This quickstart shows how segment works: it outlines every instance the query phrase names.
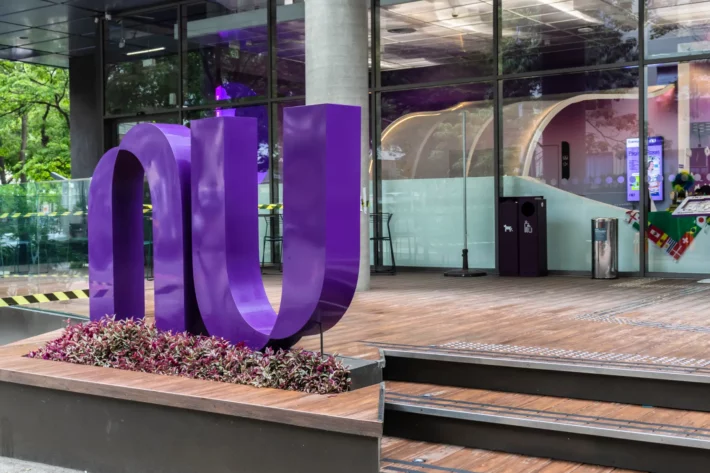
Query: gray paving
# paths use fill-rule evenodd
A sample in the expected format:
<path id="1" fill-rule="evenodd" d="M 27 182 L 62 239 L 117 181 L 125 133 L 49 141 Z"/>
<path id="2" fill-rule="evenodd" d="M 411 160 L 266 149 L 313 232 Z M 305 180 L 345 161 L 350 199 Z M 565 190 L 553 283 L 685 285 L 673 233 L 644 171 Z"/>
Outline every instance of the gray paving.
<path id="1" fill-rule="evenodd" d="M 0 473 L 86 473 L 76 470 L 72 470 L 34 463 L 20 461 L 2 457 L 0 457 Z"/>

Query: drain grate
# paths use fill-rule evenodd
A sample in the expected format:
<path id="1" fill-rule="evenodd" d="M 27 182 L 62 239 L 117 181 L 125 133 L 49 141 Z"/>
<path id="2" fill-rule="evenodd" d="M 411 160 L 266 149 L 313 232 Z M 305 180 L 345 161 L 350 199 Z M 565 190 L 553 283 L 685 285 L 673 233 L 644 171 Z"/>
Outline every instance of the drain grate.
<path id="1" fill-rule="evenodd" d="M 389 458 L 383 458 L 380 462 L 390 464 L 383 467 L 382 472 L 403 473 L 477 473 L 472 471 L 458 468 L 452 468 L 426 464 L 421 462 L 411 461 L 407 461 Z"/>
<path id="2" fill-rule="evenodd" d="M 456 341 L 437 346 L 442 348 L 469 351 L 541 357 L 598 362 L 637 363 L 694 368 L 704 368 L 710 365 L 710 360 L 706 359 L 685 358 L 679 357 L 659 357 L 646 355 L 605 352 L 595 352 L 560 349 L 545 347 L 537 347 L 465 342 L 461 341 Z"/>
<path id="3" fill-rule="evenodd" d="M 661 278 L 645 278 L 643 279 L 636 279 L 612 284 L 608 287 L 615 288 L 634 288 L 645 287 L 650 285 L 665 280 Z"/>

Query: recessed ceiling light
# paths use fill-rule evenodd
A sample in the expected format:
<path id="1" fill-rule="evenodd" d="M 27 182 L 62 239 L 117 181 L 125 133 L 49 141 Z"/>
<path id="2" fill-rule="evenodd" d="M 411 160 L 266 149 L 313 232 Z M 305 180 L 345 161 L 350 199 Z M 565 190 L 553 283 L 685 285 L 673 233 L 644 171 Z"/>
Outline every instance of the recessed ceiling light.
<path id="1" fill-rule="evenodd" d="M 415 28 L 407 27 L 403 27 L 401 28 L 395 28 L 386 30 L 390 33 L 395 34 L 408 34 L 415 33 L 416 29 Z"/>
<path id="2" fill-rule="evenodd" d="M 24 40 L 30 39 L 26 36 L 20 36 L 19 39 Z"/>
<path id="3" fill-rule="evenodd" d="M 589 27 L 582 27 L 577 30 L 580 33 L 591 33 L 594 31 L 593 28 Z"/>

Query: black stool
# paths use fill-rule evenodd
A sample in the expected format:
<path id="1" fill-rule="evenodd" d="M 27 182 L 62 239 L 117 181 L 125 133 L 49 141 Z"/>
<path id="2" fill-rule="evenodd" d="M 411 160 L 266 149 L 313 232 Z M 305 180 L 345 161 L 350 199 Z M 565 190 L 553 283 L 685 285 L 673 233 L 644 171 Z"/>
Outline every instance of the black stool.
<path id="1" fill-rule="evenodd" d="M 267 243 L 275 244 L 279 244 L 279 259 L 278 263 L 279 267 L 279 271 L 282 271 L 282 260 L 281 255 L 283 247 L 283 214 L 260 214 L 261 217 L 265 219 L 265 223 L 266 225 L 263 240 L 262 255 L 261 268 L 263 269 L 265 265 L 265 261 L 266 247 Z M 277 229 L 275 233 L 271 231 L 273 228 Z"/>
<path id="2" fill-rule="evenodd" d="M 392 236 L 390 224 L 393 217 L 393 213 L 372 213 L 370 216 L 370 222 L 375 230 L 375 233 L 378 226 L 381 228 L 380 236 L 374 236 L 369 239 L 373 242 L 388 242 L 389 244 L 391 259 L 391 266 L 388 268 L 379 268 L 376 266 L 373 272 L 394 275 L 396 274 L 396 265 L 395 256 L 393 248 Z"/>

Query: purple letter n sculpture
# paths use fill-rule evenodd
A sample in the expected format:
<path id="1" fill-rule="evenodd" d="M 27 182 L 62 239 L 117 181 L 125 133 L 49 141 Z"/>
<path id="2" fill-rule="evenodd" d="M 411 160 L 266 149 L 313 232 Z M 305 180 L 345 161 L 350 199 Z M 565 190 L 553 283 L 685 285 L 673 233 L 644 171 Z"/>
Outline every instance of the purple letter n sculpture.
<path id="1" fill-rule="evenodd" d="M 126 135 L 121 146 L 107 152 L 98 166 L 91 185 L 89 227 L 92 321 L 113 313 L 119 318 L 144 316 L 143 285 L 142 232 L 142 222 L 135 175 L 145 169 L 153 198 L 155 246 L 155 316 L 159 329 L 201 331 L 260 349 L 268 344 L 289 346 L 301 337 L 332 328 L 345 313 L 354 295 L 359 265 L 360 109 L 336 104 L 286 108 L 284 122 L 283 176 L 284 212 L 284 276 L 280 311 L 273 310 L 264 290 L 259 261 L 258 185 L 254 178 L 258 148 L 256 120 L 251 118 L 221 117 L 192 121 L 192 128 L 139 125 Z M 197 297 L 199 314 L 191 302 L 193 290 Z M 185 187 L 191 190 L 191 203 L 186 197 Z"/>

